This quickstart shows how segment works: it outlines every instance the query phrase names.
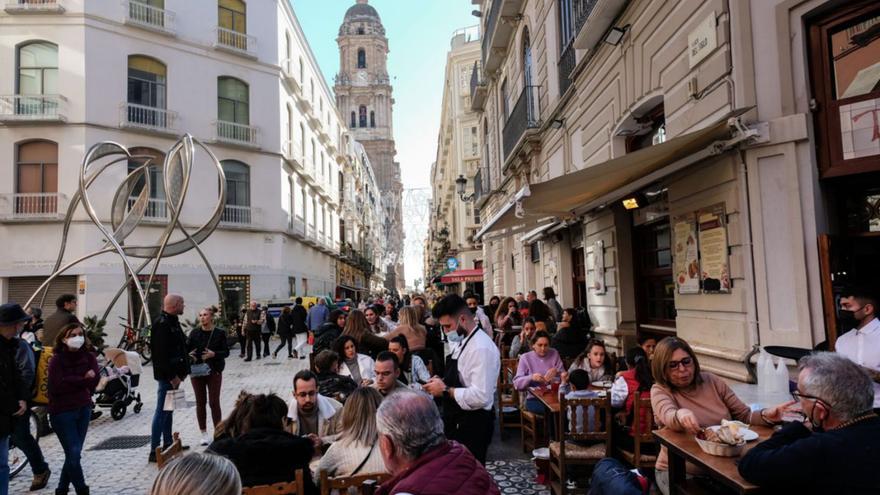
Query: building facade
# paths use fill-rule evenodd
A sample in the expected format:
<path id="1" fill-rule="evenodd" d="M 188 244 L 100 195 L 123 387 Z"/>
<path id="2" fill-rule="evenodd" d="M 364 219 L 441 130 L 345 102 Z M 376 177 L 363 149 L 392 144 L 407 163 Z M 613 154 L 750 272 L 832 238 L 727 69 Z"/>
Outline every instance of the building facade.
<path id="1" fill-rule="evenodd" d="M 221 0 L 214 2 L 163 1 L 87 2 L 81 0 L 63 0 L 52 2 L 11 2 L 0 15 L 0 48 L 6 65 L 0 77 L 0 131 L 1 156 L 0 233 L 8 252 L 0 261 L 0 299 L 24 302 L 53 266 L 61 238 L 61 221 L 77 189 L 83 154 L 98 141 L 115 141 L 136 154 L 151 156 L 160 166 L 150 168 L 150 191 L 143 224 L 127 239 L 128 243 L 155 243 L 169 217 L 160 170 L 166 152 L 182 133 L 189 133 L 207 145 L 222 163 L 226 178 L 226 201 L 219 229 L 201 245 L 219 278 L 228 314 L 248 300 L 285 299 L 294 295 L 333 294 L 337 286 L 340 251 L 340 171 L 356 159 L 348 130 L 288 1 Z M 43 306 L 49 310 L 57 293 L 74 292 L 80 296 L 79 316 L 102 314 L 120 287 L 126 286 L 120 259 L 104 254 L 72 267 L 53 286 Z M 147 303 L 154 314 L 166 292 L 184 294 L 189 318 L 202 306 L 218 303 L 218 293 L 200 257 L 193 251 L 161 262 Z M 196 153 L 193 176 L 181 220 L 189 229 L 204 222 L 218 198 L 217 178 L 206 155 Z M 105 242 L 80 207 L 72 219 L 65 262 L 100 248 Z M 100 220 L 108 225 L 113 192 L 136 164 L 121 164 L 108 170 L 89 191 Z M 125 296 L 112 308 L 108 333 L 119 335 L 115 317 L 141 311 L 136 300 L 127 308 Z M 130 195 L 135 196 L 145 185 L 143 180 L 132 185 Z"/>
<path id="2" fill-rule="evenodd" d="M 402 247 L 404 243 L 401 206 L 403 190 L 400 173 L 400 165 L 395 160 L 396 152 L 393 129 L 393 90 L 387 68 L 389 45 L 379 14 L 366 0 L 357 0 L 356 4 L 349 8 L 340 27 L 337 40 L 340 58 L 340 67 L 334 88 L 337 106 L 343 114 L 348 116 L 348 123 L 354 138 L 364 146 L 371 162 L 384 200 L 387 246 L 384 263 L 386 271 L 386 290 L 403 292 L 404 287 Z"/>
<path id="3" fill-rule="evenodd" d="M 837 334 L 835 303 L 843 284 L 876 279 L 879 264 L 866 253 L 876 252 L 878 169 L 877 111 L 880 50 L 877 2 L 805 0 L 757 2 L 691 1 L 478 0 L 482 13 L 481 69 L 472 74 L 472 103 L 481 110 L 484 145 L 478 204 L 482 209 L 486 296 L 553 286 L 563 305 L 587 308 L 597 334 L 619 349 L 629 346 L 636 335 L 678 336 L 690 341 L 706 368 L 736 379 L 750 379 L 747 364 L 756 345 L 786 345 L 808 348 L 833 342 Z"/>
<path id="4" fill-rule="evenodd" d="M 468 290 L 483 294 L 482 272 L 483 248 L 475 238 L 481 222 L 479 209 L 474 207 L 474 198 L 466 184 L 475 182 L 479 170 L 481 151 L 479 132 L 479 114 L 471 107 L 470 80 L 473 69 L 479 66 L 480 52 L 479 27 L 475 26 L 457 31 L 453 34 L 447 56 L 436 161 L 431 166 L 432 201 L 430 223 L 428 231 L 425 273 L 427 278 L 447 291 L 461 294 Z M 465 193 L 459 193 L 460 183 Z"/>

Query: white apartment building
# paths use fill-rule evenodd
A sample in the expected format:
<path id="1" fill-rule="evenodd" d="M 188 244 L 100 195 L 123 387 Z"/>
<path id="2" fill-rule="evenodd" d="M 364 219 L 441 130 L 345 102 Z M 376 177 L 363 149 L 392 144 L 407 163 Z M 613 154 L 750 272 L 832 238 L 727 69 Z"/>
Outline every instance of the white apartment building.
<path id="1" fill-rule="evenodd" d="M 436 285 L 440 284 L 445 292 L 462 293 L 467 290 L 483 295 L 483 259 L 482 246 L 474 237 L 480 226 L 480 213 L 474 202 L 476 195 L 470 193 L 473 188 L 467 184 L 475 184 L 478 189 L 481 147 L 478 129 L 480 113 L 471 108 L 470 80 L 472 72 L 479 67 L 481 52 L 479 25 L 458 30 L 452 36 L 446 64 L 437 155 L 431 169 L 432 198 L 428 248 L 425 257 L 425 276 Z"/>
<path id="2" fill-rule="evenodd" d="M 0 231 L 5 253 L 0 258 L 0 299 L 23 303 L 50 272 L 58 252 L 63 216 L 77 189 L 83 154 L 95 143 L 109 140 L 160 160 L 181 134 L 188 133 L 207 144 L 224 166 L 228 193 L 220 227 L 201 246 L 220 280 L 228 312 L 248 300 L 335 293 L 340 252 L 339 197 L 341 170 L 350 161 L 347 130 L 288 0 L 246 2 L 242 0 L 8 1 L 0 15 L 0 202 Z M 73 291 L 80 296 L 79 316 L 101 315 L 125 280 L 119 257 L 103 255 L 74 266 L 54 283 L 43 306 L 50 311 L 56 294 Z M 218 293 L 200 257 L 192 251 L 161 262 L 153 288 L 148 288 L 150 312 L 157 312 L 162 296 L 170 291 L 186 296 L 186 317 L 192 318 L 201 306 L 218 303 Z M 209 216 L 218 199 L 217 174 L 198 154 L 182 218 L 184 225 L 201 225 Z M 150 202 L 144 223 L 126 242 L 155 243 L 168 217 L 160 166 L 151 172 Z M 65 262 L 100 248 L 105 241 L 80 207 L 72 220 Z M 113 194 L 128 172 L 123 164 L 108 171 L 88 191 L 102 221 L 108 225 Z M 118 335 L 117 317 L 131 312 L 123 296 L 110 312 L 108 333 Z"/>

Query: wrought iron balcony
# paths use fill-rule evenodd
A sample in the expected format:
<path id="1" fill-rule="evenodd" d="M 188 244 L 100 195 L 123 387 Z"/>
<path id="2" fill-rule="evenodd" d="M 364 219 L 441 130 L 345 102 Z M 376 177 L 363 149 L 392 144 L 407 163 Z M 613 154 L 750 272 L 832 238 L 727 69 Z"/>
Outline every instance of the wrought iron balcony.
<path id="1" fill-rule="evenodd" d="M 4 9 L 7 14 L 41 14 L 50 13 L 59 14 L 65 11 L 61 1 L 53 0 L 16 0 L 18 1 L 7 2 Z"/>
<path id="2" fill-rule="evenodd" d="M 576 53 L 573 44 L 569 43 L 562 53 L 559 61 L 557 65 L 559 82 L 559 95 L 564 95 L 573 82 L 572 79 L 573 73 L 576 63 Z"/>
<path id="3" fill-rule="evenodd" d="M 256 37 L 247 34 L 221 27 L 216 27 L 216 39 L 214 45 L 215 48 L 224 50 L 241 55 L 256 58 Z"/>
<path id="4" fill-rule="evenodd" d="M 216 121 L 216 137 L 217 141 L 234 144 L 257 147 L 257 127 L 248 125 L 224 121 Z"/>
<path id="5" fill-rule="evenodd" d="M 140 1 L 132 0 L 125 0 L 124 3 L 126 11 L 125 23 L 152 30 L 168 34 L 173 34 L 173 27 L 174 13 L 168 10 L 151 5 Z"/>
<path id="6" fill-rule="evenodd" d="M 55 220 L 60 219 L 67 208 L 67 197 L 63 194 L 54 192 L 46 193 L 18 193 L 0 194 L 0 219 L 17 220 Z"/>
<path id="7" fill-rule="evenodd" d="M 120 106 L 120 126 L 162 131 L 171 131 L 177 116 L 176 112 L 166 110 L 166 109 L 131 103 L 122 103 Z"/>
<path id="8" fill-rule="evenodd" d="M 571 20 L 573 24 L 574 48 L 581 50 L 592 50 L 612 25 L 626 5 L 628 0 L 571 0 Z"/>
<path id="9" fill-rule="evenodd" d="M 471 109 L 475 111 L 479 111 L 483 110 L 485 104 L 487 92 L 487 86 L 483 80 L 481 66 L 479 62 L 475 62 L 472 71 L 470 83 Z"/>
<path id="10" fill-rule="evenodd" d="M 67 102 L 62 95 L 8 95 L 0 97 L 0 122 L 8 123 L 21 122 L 61 122 L 66 121 L 63 105 Z"/>
<path id="11" fill-rule="evenodd" d="M 516 23 L 520 17 L 523 0 L 492 0 L 486 20 L 486 26 L 481 43 L 481 51 L 483 67 L 487 74 L 493 74 L 502 65 L 506 49 L 516 29 Z"/>
<path id="12" fill-rule="evenodd" d="M 539 92 L 540 86 L 526 86 L 514 106 L 507 120 L 503 130 L 503 146 L 505 161 L 521 141 L 521 139 L 529 129 L 539 128 L 540 124 Z"/>

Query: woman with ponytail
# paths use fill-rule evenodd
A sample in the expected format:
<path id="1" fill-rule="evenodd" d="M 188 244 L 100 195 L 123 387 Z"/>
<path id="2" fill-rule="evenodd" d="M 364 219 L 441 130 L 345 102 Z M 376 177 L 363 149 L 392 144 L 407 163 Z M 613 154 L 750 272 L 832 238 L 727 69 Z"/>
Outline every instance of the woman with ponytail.
<path id="1" fill-rule="evenodd" d="M 613 408 L 622 408 L 617 417 L 617 425 L 629 434 L 617 435 L 625 449 L 633 449 L 634 423 L 633 412 L 635 397 L 650 398 L 650 390 L 654 383 L 650 362 L 646 353 L 641 347 L 633 347 L 626 352 L 625 359 L 628 369 L 619 374 L 611 389 L 611 404 Z M 640 429 L 643 434 L 651 430 L 652 423 L 651 419 L 652 411 L 646 408 L 640 411 Z M 647 454 L 656 454 L 656 452 L 643 452 Z"/>

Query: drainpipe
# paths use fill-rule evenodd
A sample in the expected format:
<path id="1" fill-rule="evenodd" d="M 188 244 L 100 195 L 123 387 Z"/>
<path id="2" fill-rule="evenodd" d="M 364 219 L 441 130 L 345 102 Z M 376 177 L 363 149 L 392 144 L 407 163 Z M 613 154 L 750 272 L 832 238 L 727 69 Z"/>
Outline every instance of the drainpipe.
<path id="1" fill-rule="evenodd" d="M 739 149 L 738 154 L 740 158 L 739 169 L 739 178 L 742 185 L 740 189 L 740 203 L 745 206 L 741 211 L 746 212 L 747 227 L 744 232 L 743 247 L 749 251 L 743 257 L 744 267 L 744 273 L 749 275 L 751 279 L 751 297 L 746 298 L 746 309 L 747 323 L 752 342 L 752 348 L 743 358 L 746 369 L 749 375 L 749 383 L 757 383 L 756 365 L 751 364 L 751 358 L 759 352 L 760 346 L 760 337 L 757 313 L 757 287 L 755 273 L 754 251 L 751 216 L 751 210 L 747 168 L 746 170 L 745 150 Z"/>

